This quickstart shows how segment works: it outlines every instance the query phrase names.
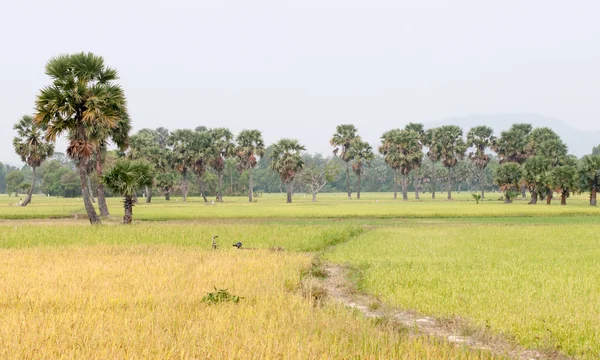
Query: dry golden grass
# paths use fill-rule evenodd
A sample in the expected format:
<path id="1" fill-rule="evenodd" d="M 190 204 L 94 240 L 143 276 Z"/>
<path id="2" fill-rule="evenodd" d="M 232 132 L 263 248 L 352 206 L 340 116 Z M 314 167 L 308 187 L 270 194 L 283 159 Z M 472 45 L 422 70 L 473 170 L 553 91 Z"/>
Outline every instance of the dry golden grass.
<path id="1" fill-rule="evenodd" d="M 380 325 L 345 308 L 329 304 L 317 306 L 298 291 L 302 272 L 311 266 L 312 256 L 301 253 L 223 250 L 214 252 L 196 248 L 168 245 L 140 245 L 114 246 L 101 245 L 18 248 L 0 250 L 0 358 L 43 359 L 58 358 L 115 359 L 155 358 L 160 359 L 189 358 L 284 359 L 341 359 L 358 358 L 453 359 L 490 358 L 487 354 L 473 352 L 409 335 L 392 326 Z M 227 303 L 208 305 L 200 301 L 202 297 L 215 286 L 245 298 L 237 304 Z"/>

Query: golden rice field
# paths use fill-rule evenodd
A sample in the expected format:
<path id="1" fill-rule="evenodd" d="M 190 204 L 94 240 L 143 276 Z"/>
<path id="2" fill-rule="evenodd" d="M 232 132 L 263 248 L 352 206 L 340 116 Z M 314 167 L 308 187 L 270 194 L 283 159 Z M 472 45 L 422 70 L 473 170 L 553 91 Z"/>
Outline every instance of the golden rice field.
<path id="1" fill-rule="evenodd" d="M 347 201 L 342 194 L 322 194 L 317 204 L 297 193 L 292 204 L 285 204 L 283 195 L 265 195 L 250 205 L 245 198 L 225 198 L 225 204 L 206 205 L 195 197 L 185 204 L 178 199 L 167 202 L 156 197 L 150 205 L 142 202 L 134 208 L 134 226 L 119 225 L 122 212 L 119 199 L 110 199 L 111 217 L 95 228 L 80 216 L 84 213 L 81 200 L 35 197 L 32 205 L 25 208 L 14 206 L 15 197 L 0 196 L 0 358 L 122 358 L 359 359 L 489 359 L 493 355 L 417 335 L 392 322 L 375 320 L 328 300 L 318 282 L 310 280 L 315 259 L 349 266 L 360 291 L 372 294 L 390 306 L 450 320 L 460 318 L 466 334 L 479 331 L 502 336 L 509 342 L 551 354 L 562 354 L 581 359 L 600 359 L 600 247 L 600 210 L 588 206 L 585 194 L 568 199 L 568 205 L 528 206 L 524 200 L 507 205 L 497 201 L 498 193 L 476 205 L 468 193 L 455 194 L 455 201 L 424 199 L 420 201 L 389 200 L 392 194 L 367 194 L 359 201 Z M 242 297 L 238 303 L 207 304 L 201 299 L 216 287 Z M 211 251 L 211 236 L 218 235 L 219 250 Z M 237 250 L 230 245 L 240 240 L 248 250 Z"/>

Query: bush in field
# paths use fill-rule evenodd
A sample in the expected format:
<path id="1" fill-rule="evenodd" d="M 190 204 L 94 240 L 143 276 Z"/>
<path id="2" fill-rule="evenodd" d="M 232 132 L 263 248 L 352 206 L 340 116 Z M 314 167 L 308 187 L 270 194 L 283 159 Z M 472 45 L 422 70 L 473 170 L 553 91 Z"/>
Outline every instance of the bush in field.
<path id="1" fill-rule="evenodd" d="M 496 170 L 494 175 L 494 179 L 495 183 L 499 186 L 501 191 L 504 191 L 504 199 L 505 203 L 512 203 L 513 198 L 515 197 L 515 193 L 518 192 L 522 176 L 522 172 L 520 164 L 510 162 L 500 165 Z"/>

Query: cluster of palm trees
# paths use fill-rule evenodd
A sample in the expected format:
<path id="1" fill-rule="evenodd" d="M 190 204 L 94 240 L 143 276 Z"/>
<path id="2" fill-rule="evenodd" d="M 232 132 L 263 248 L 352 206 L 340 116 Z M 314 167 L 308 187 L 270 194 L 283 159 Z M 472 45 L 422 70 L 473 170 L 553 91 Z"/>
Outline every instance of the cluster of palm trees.
<path id="1" fill-rule="evenodd" d="M 34 117 L 25 116 L 14 126 L 18 135 L 14 140 L 15 151 L 34 171 L 44 159 L 52 155 L 56 138 L 65 133 L 68 139 L 67 154 L 77 165 L 86 212 L 92 224 L 100 224 L 100 217 L 110 215 L 106 204 L 104 185 L 125 197 L 125 223 L 130 222 L 132 206 L 137 188 L 146 187 L 147 201 L 151 199 L 151 189 L 154 183 L 163 190 L 167 198 L 177 182 L 173 170 L 178 174 L 184 202 L 188 193 L 188 177 L 194 174 L 199 183 L 202 195 L 207 202 L 202 177 L 210 166 L 217 174 L 216 202 L 222 201 L 223 174 L 227 157 L 237 159 L 238 169 L 249 173 L 249 202 L 253 201 L 253 187 L 252 172 L 259 158 L 265 156 L 266 151 L 261 132 L 257 130 L 243 130 L 236 137 L 226 128 L 208 129 L 202 126 L 193 130 L 181 129 L 170 132 L 163 128 L 142 130 L 130 137 L 131 124 L 123 90 L 117 83 L 117 71 L 105 65 L 103 58 L 88 52 L 54 57 L 46 64 L 46 73 L 53 82 L 42 89 L 36 99 Z M 414 176 L 416 198 L 420 198 L 418 182 L 430 182 L 433 199 L 436 193 L 436 165 L 440 164 L 447 169 L 448 200 L 452 198 L 454 169 L 465 156 L 480 170 L 481 198 L 485 197 L 485 170 L 491 159 L 490 150 L 495 151 L 501 164 L 493 179 L 504 192 L 508 203 L 521 191 L 523 198 L 527 189 L 532 193 L 531 203 L 536 204 L 538 196 L 545 196 L 549 204 L 553 192 L 562 193 L 562 204 L 573 191 L 591 190 L 590 203 L 595 206 L 600 167 L 600 157 L 588 156 L 579 161 L 567 153 L 567 148 L 558 135 L 549 128 L 533 128 L 528 124 L 516 124 L 496 138 L 488 126 L 479 126 L 471 128 L 464 139 L 461 127 L 451 125 L 425 130 L 423 124 L 411 123 L 402 128 L 384 132 L 378 149 L 394 172 L 394 200 L 397 196 L 397 185 L 401 183 L 403 200 L 407 199 L 409 174 L 422 167 L 425 155 L 431 162 L 431 176 L 427 179 Z M 371 145 L 361 139 L 354 124 L 338 125 L 330 141 L 335 153 L 346 165 L 346 190 L 348 198 L 352 197 L 350 186 L 350 168 L 357 176 L 358 184 L 357 199 L 360 199 L 360 177 L 375 157 Z M 305 148 L 295 139 L 280 139 L 268 154 L 271 169 L 278 173 L 287 190 L 287 202 L 292 202 L 293 182 L 305 165 L 301 153 Z M 117 145 L 123 157 L 104 175 L 108 142 Z M 100 216 L 96 213 L 92 201 L 89 173 L 98 175 L 97 190 Z M 30 203 L 33 185 L 23 205 Z"/>

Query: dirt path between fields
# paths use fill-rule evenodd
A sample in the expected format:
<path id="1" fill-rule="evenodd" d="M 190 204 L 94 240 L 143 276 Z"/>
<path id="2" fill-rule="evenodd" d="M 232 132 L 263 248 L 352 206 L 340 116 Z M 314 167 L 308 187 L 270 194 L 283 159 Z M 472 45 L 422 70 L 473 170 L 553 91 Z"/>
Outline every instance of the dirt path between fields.
<path id="1" fill-rule="evenodd" d="M 327 275 L 324 285 L 328 295 L 333 300 L 360 311 L 367 317 L 392 319 L 398 322 L 409 330 L 419 334 L 436 337 L 459 346 L 465 346 L 479 350 L 486 350 L 498 355 L 520 360 L 561 360 L 570 358 L 558 353 L 549 353 L 521 348 L 511 344 L 500 337 L 487 335 L 483 332 L 473 331 L 474 335 L 468 336 L 462 336 L 460 321 L 445 321 L 422 315 L 412 311 L 401 311 L 389 308 L 373 297 L 357 292 L 348 277 L 349 270 L 339 265 L 324 264 L 324 270 Z"/>

